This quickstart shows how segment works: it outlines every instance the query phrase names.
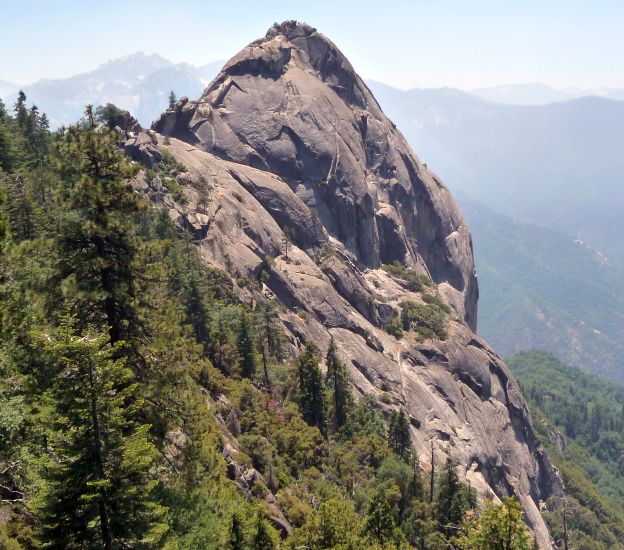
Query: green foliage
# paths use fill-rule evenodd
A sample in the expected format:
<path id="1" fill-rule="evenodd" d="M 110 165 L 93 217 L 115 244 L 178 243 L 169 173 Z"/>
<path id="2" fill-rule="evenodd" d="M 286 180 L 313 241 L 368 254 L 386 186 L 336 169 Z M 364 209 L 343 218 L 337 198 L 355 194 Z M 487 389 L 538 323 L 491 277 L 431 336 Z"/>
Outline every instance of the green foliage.
<path id="1" fill-rule="evenodd" d="M 561 363 L 553 356 L 544 352 L 525 352 L 509 359 L 510 366 L 519 379 L 528 398 L 540 408 L 553 424 L 561 426 L 565 435 L 590 450 L 594 455 L 620 478 L 624 480 L 624 388 L 604 381 L 597 377 L 585 373 L 579 369 L 567 367 Z M 621 496 L 624 496 L 624 485 L 620 484 Z"/>
<path id="2" fill-rule="evenodd" d="M 476 503 L 476 497 L 471 490 L 460 482 L 457 472 L 456 464 L 452 460 L 448 459 L 444 469 L 438 480 L 437 487 L 436 503 L 437 509 L 437 517 L 440 524 L 442 533 L 448 538 L 457 533 L 460 528 L 461 523 L 467 510 L 475 507 Z"/>
<path id="3" fill-rule="evenodd" d="M 118 126 L 123 118 L 124 112 L 119 108 L 115 105 L 111 103 L 107 103 L 106 105 L 102 106 L 98 106 L 96 110 L 96 114 L 98 121 L 106 125 L 109 130 L 114 130 L 116 126 Z"/>
<path id="4" fill-rule="evenodd" d="M 246 378 L 251 378 L 255 374 L 257 366 L 256 349 L 250 316 L 246 312 L 241 312 L 238 322 L 237 343 L 239 358 L 239 368 L 241 375 Z"/>
<path id="5" fill-rule="evenodd" d="M 352 406 L 352 398 L 350 381 L 346 366 L 339 357 L 334 338 L 332 337 L 327 351 L 326 360 L 326 384 L 329 392 L 331 407 L 330 411 L 331 421 L 334 430 L 338 430 L 346 424 L 348 416 Z"/>
<path id="6" fill-rule="evenodd" d="M 232 516 L 229 534 L 228 539 L 225 546 L 226 550 L 245 550 L 245 543 L 243 531 L 242 523 L 238 515 L 235 512 Z"/>
<path id="7" fill-rule="evenodd" d="M 305 524 L 288 540 L 288 547 L 294 549 L 304 547 L 319 549 L 357 550 L 365 546 L 366 542 L 360 535 L 361 527 L 361 520 L 355 511 L 351 502 L 342 498 L 331 498 L 323 503 L 307 517 Z"/>
<path id="8" fill-rule="evenodd" d="M 391 449 L 406 462 L 409 462 L 412 454 L 411 443 L 411 439 L 409 429 L 409 422 L 403 410 L 393 411 L 389 420 L 388 435 L 388 442 Z"/>
<path id="9" fill-rule="evenodd" d="M 395 314 L 391 320 L 387 322 L 384 328 L 388 333 L 397 338 L 401 338 L 404 332 L 403 325 L 402 321 L 400 316 Z"/>
<path id="10" fill-rule="evenodd" d="M 430 278 L 425 275 L 421 275 L 412 269 L 406 267 L 398 262 L 395 262 L 391 264 L 383 264 L 382 269 L 387 272 L 395 278 L 409 290 L 419 292 L 432 284 Z"/>
<path id="11" fill-rule="evenodd" d="M 60 327 L 57 335 L 45 335 L 47 352 L 53 365 L 50 388 L 46 393 L 51 413 L 44 418 L 48 452 L 42 459 L 41 474 L 45 483 L 38 507 L 42 521 L 42 535 L 48 548 L 70 548 L 129 546 L 139 544 L 155 547 L 164 536 L 165 526 L 158 521 L 163 511 L 152 496 L 157 481 L 149 474 L 156 458 L 156 450 L 147 437 L 149 426 L 140 422 L 138 416 L 142 403 L 137 395 L 138 385 L 122 359 L 114 359 L 115 349 L 109 345 L 107 337 L 84 332 L 79 336 L 74 333 L 69 318 Z"/>
<path id="12" fill-rule="evenodd" d="M 455 544 L 465 550 L 489 550 L 493 549 L 508 550 L 530 550 L 531 545 L 529 533 L 524 523 L 522 510 L 519 504 L 513 498 L 506 498 L 502 505 L 496 505 L 491 502 L 486 503 L 485 508 L 473 517 L 467 518 L 463 526 L 463 531 L 455 540 Z"/>
<path id="13" fill-rule="evenodd" d="M 57 143 L 54 166 L 66 184 L 62 200 L 65 213 L 60 222 L 58 242 L 61 270 L 59 274 L 70 310 L 80 314 L 77 325 L 81 329 L 87 326 L 107 326 L 111 344 L 124 341 L 124 353 L 132 355 L 133 367 L 138 368 L 138 352 L 130 348 L 140 335 L 141 326 L 135 302 L 137 265 L 135 261 L 138 245 L 129 219 L 144 207 L 125 179 L 136 173 L 135 169 L 117 148 L 117 135 L 97 129 L 93 111 L 88 107 L 85 124 L 70 127 Z"/>
<path id="14" fill-rule="evenodd" d="M 296 364 L 297 401 L 303 417 L 306 422 L 311 425 L 316 426 L 324 433 L 325 429 L 326 417 L 324 393 L 323 388 L 323 379 L 319 364 L 319 351 L 315 344 L 307 343 L 304 351 L 298 358 Z"/>
<path id="15" fill-rule="evenodd" d="M 362 531 L 363 535 L 382 545 L 388 545 L 394 548 L 399 548 L 404 545 L 406 540 L 404 535 L 397 525 L 396 517 L 397 513 L 391 501 L 392 497 L 391 492 L 385 487 L 381 487 L 375 492 L 370 500 L 367 508 L 367 512 L 363 520 Z"/>
<path id="16" fill-rule="evenodd" d="M 624 537 L 624 477 L 621 466 L 621 454 L 624 448 L 621 429 L 624 394 L 622 387 L 602 380 L 579 369 L 566 366 L 548 352 L 532 351 L 519 354 L 509 359 L 508 363 L 521 385 L 529 403 L 536 431 L 563 476 L 567 491 L 569 539 L 573 545 L 589 549 L 622 548 Z M 553 500 L 544 516 L 553 534 L 563 548 L 563 511 L 560 502 Z"/>
<path id="17" fill-rule="evenodd" d="M 122 155 L 116 134 L 106 128 L 115 112 L 102 113 L 104 124 L 97 124 L 90 109 L 82 122 L 51 136 L 42 117 L 21 98 L 15 116 L 0 114 L 0 219 L 0 485 L 11 509 L 0 528 L 0 544 L 33 550 L 44 545 L 59 548 L 107 547 L 101 517 L 108 517 L 111 546 L 176 550 L 295 547 L 392 549 L 411 545 L 442 549 L 443 534 L 438 515 L 448 514 L 443 500 L 425 504 L 422 474 L 416 457 L 409 455 L 408 419 L 397 413 L 386 423 L 374 396 L 364 396 L 354 403 L 347 368 L 334 341 L 326 356 L 327 376 L 321 374 L 319 350 L 310 341 L 298 358 L 289 356 L 279 318 L 281 305 L 258 299 L 253 311 L 235 296 L 231 275 L 205 266 L 191 237 L 173 226 L 166 212 L 153 212 L 127 182 L 138 168 Z M 160 162 L 149 175 L 172 187 L 182 167 L 166 149 Z M 296 531 L 281 544 L 268 518 L 275 500 Z M 425 296 L 425 306 L 445 314 L 441 303 Z M 444 471 L 435 484 L 445 488 Z M 271 260 L 267 260 L 263 271 L 270 274 Z M 256 281 L 250 281 L 249 292 L 256 292 Z"/>
<path id="18" fill-rule="evenodd" d="M 278 548 L 278 537 L 274 530 L 265 519 L 259 516 L 256 527 L 256 532 L 252 540 L 252 548 L 259 550 L 273 550 Z"/>
<path id="19" fill-rule="evenodd" d="M 410 300 L 406 300 L 400 303 L 401 311 L 401 319 L 403 330 L 408 331 L 412 330 L 416 332 L 419 337 L 424 339 L 431 338 L 438 338 L 443 340 L 447 338 L 446 321 L 446 310 L 436 303 L 429 303 L 421 304 Z"/>
<path id="20" fill-rule="evenodd" d="M 176 105 L 177 101 L 177 99 L 176 94 L 172 91 L 171 91 L 168 97 L 168 109 L 174 109 Z"/>

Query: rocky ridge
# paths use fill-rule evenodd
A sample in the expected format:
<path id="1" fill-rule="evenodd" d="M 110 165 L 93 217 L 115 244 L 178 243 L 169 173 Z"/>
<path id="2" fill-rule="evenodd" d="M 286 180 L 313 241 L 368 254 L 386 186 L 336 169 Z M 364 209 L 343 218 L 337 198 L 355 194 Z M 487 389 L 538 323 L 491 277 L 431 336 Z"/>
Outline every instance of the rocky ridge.
<path id="1" fill-rule="evenodd" d="M 423 464 L 429 464 L 432 444 L 437 463 L 451 456 L 481 497 L 514 494 L 524 507 L 526 517 L 542 548 L 549 548 L 549 535 L 538 509 L 548 497 L 563 494 L 560 477 L 536 441 L 526 404 L 505 363 L 476 335 L 478 290 L 469 231 L 453 199 L 440 180 L 417 159 L 396 127 L 386 118 L 369 90 L 336 46 L 310 26 L 287 21 L 270 29 L 265 37 L 250 44 L 228 62 L 196 102 L 183 98 L 149 129 L 127 139 L 126 151 L 147 166 L 165 160 L 171 164 L 170 174 L 183 193 L 176 196 L 163 180 L 142 175 L 134 182 L 181 227 L 193 232 L 206 263 L 229 271 L 243 300 L 274 299 L 284 307 L 280 317 L 294 349 L 311 339 L 323 350 L 333 335 L 350 368 L 357 392 L 376 395 L 384 412 L 401 406 L 409 415 L 413 444 Z M 436 309 L 445 321 L 443 333 L 411 331 L 396 339 L 383 328 L 399 313 L 406 300 Z M 429 284 L 411 285 L 400 273 L 413 274 Z M 397 271 L 382 268 L 391 262 L 404 266 Z"/>

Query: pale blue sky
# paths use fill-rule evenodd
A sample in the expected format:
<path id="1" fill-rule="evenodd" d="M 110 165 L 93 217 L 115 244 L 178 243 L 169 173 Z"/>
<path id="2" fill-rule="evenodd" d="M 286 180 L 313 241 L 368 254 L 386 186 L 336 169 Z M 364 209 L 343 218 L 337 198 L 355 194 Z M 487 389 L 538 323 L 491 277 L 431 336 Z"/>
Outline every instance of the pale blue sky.
<path id="1" fill-rule="evenodd" d="M 541 82 L 557 87 L 624 87 L 624 0 L 390 0 L 380 1 L 358 0 L 257 1 L 143 0 L 0 0 L 0 79 L 25 84 L 44 77 L 63 77 L 92 69 L 104 61 L 140 50 L 158 53 L 174 61 L 201 64 L 230 57 L 250 41 L 263 35 L 272 22 L 293 19 L 305 20 L 329 37 L 342 49 L 362 75 L 400 87 L 428 87 L 448 85 L 466 89 L 508 83 Z"/>

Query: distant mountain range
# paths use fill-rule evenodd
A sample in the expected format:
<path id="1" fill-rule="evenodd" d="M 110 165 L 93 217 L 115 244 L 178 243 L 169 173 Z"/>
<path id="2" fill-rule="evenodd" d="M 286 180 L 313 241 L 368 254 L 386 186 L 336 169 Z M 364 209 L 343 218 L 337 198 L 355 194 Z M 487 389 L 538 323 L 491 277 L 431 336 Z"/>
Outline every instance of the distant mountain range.
<path id="1" fill-rule="evenodd" d="M 178 97 L 186 96 L 193 98 L 199 96 L 208 82 L 216 75 L 223 62 L 218 61 L 197 67 L 186 64 L 175 64 L 156 54 L 147 55 L 141 52 L 113 60 L 99 66 L 95 70 L 63 79 L 46 79 L 22 88 L 27 95 L 29 103 L 34 102 L 41 110 L 47 114 L 53 126 L 67 125 L 77 120 L 82 114 L 86 104 L 102 105 L 110 102 L 133 113 L 142 124 L 147 126 L 166 108 L 169 93 L 173 90 Z M 8 83 L 0 82 L 0 95 L 10 104 L 14 101 L 19 87 Z"/>
<path id="2" fill-rule="evenodd" d="M 530 106 L 545 105 L 551 103 L 576 99 L 583 97 L 594 96 L 620 100 L 624 98 L 624 90 L 603 88 L 593 89 L 570 88 L 561 90 L 539 83 L 505 85 L 473 89 L 470 93 L 486 100 L 509 105 L 521 105 Z"/>
<path id="3" fill-rule="evenodd" d="M 624 122 L 624 102 L 594 97 L 588 97 L 541 106 L 511 106 L 494 103 L 454 89 L 418 89 L 404 92 L 376 82 L 368 82 L 383 109 L 402 131 L 418 155 L 436 171 L 452 191 L 460 192 L 500 212 L 521 220 L 568 234 L 604 252 L 612 262 L 624 266 Z"/>
<path id="4" fill-rule="evenodd" d="M 471 229 L 480 290 L 478 331 L 505 357 L 527 349 L 546 349 L 567 363 L 583 367 L 614 381 L 624 384 L 624 271 L 609 264 L 601 254 L 587 245 L 561 233 L 516 221 L 460 196 L 459 203 Z"/>
<path id="5" fill-rule="evenodd" d="M 15 92 L 19 89 L 19 85 L 9 82 L 0 79 L 0 98 L 3 98 Z"/>

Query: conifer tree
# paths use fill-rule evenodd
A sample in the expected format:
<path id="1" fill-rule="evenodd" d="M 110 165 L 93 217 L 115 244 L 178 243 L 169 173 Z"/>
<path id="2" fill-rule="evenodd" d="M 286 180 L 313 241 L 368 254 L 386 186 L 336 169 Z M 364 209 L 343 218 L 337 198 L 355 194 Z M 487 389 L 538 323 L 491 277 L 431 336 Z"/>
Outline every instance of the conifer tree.
<path id="1" fill-rule="evenodd" d="M 485 508 L 475 517 L 468 518 L 464 521 L 460 535 L 452 543 L 465 550 L 529 550 L 531 546 L 529 533 L 525 525 L 521 506 L 512 496 L 505 499 L 502 505 L 495 505 L 491 501 L 487 503 Z"/>
<path id="2" fill-rule="evenodd" d="M 470 506 L 468 495 L 469 489 L 462 484 L 459 479 L 456 468 L 456 464 L 449 458 L 447 461 L 438 481 L 438 490 L 436 502 L 438 523 L 439 522 L 441 531 L 448 537 L 457 533 L 466 511 Z"/>
<path id="3" fill-rule="evenodd" d="M 117 146 L 117 135 L 97 125 L 91 106 L 86 108 L 84 124 L 70 127 L 60 139 L 55 164 L 65 183 L 65 210 L 58 245 L 61 257 L 61 278 L 75 285 L 75 290 L 70 297 L 72 309 L 80 312 L 81 324 L 107 328 L 112 345 L 124 340 L 124 351 L 136 366 L 137 359 L 136 344 L 142 325 L 137 314 L 136 272 L 137 240 L 131 220 L 145 206 L 126 180 L 137 172 Z"/>
<path id="4" fill-rule="evenodd" d="M 409 429 L 409 423 L 405 414 L 402 410 L 398 411 L 393 411 L 390 418 L 388 432 L 388 444 L 393 451 L 404 460 L 408 462 L 411 456 L 411 441 Z"/>
<path id="5" fill-rule="evenodd" d="M 340 429 L 347 423 L 348 414 L 352 404 L 350 381 L 346 366 L 339 358 L 334 338 L 331 337 L 326 357 L 326 364 L 327 368 L 326 377 L 326 385 L 330 393 L 332 408 L 332 423 L 335 430 Z"/>
<path id="6" fill-rule="evenodd" d="M 16 116 L 16 120 L 19 128 L 21 129 L 25 129 L 28 119 L 28 111 L 26 107 L 26 96 L 22 90 L 20 90 L 14 107 L 14 111 Z"/>
<path id="7" fill-rule="evenodd" d="M 297 395 L 297 400 L 304 419 L 308 424 L 319 427 L 322 433 L 325 433 L 325 407 L 323 391 L 323 379 L 319 364 L 319 351 L 314 343 L 308 342 L 302 354 L 298 358 L 296 364 L 297 384 L 298 382 Z"/>
<path id="8" fill-rule="evenodd" d="M 4 126 L 0 121 L 0 170 L 7 171 L 11 170 L 12 167 L 10 151 L 10 144 L 7 133 L 5 130 Z"/>
<path id="9" fill-rule="evenodd" d="M 40 121 L 40 126 L 44 131 L 48 131 L 50 126 L 49 120 L 46 114 L 44 112 L 41 116 Z"/>
<path id="10" fill-rule="evenodd" d="M 227 543 L 226 544 L 226 550 L 245 550 L 246 546 L 245 545 L 244 536 L 241 522 L 240 518 L 237 513 L 233 513 L 231 520 L 230 529 Z"/>
<path id="11" fill-rule="evenodd" d="M 402 534 L 397 526 L 396 515 L 394 510 L 387 497 L 383 488 L 378 488 L 368 503 L 367 512 L 363 522 L 363 535 L 383 545 L 389 545 L 394 544 L 398 547 L 402 538 Z"/>
<path id="12" fill-rule="evenodd" d="M 47 455 L 43 460 L 42 476 L 46 480 L 45 493 L 41 501 L 42 537 L 48 548 L 76 549 L 101 547 L 107 549 L 129 547 L 148 543 L 157 544 L 166 529 L 158 521 L 163 510 L 154 501 L 153 490 L 157 482 L 149 473 L 157 452 L 147 437 L 149 426 L 138 422 L 137 415 L 142 405 L 131 372 L 120 359 L 116 359 L 107 337 L 85 331 L 77 337 L 69 321 L 64 321 L 57 336 L 47 338 L 46 348 L 54 368 L 48 396 L 52 409 L 47 421 Z"/>
<path id="13" fill-rule="evenodd" d="M 171 91 L 168 97 L 168 108 L 170 109 L 174 109 L 176 105 L 177 101 L 177 99 L 176 94 L 172 91 Z"/>
<path id="14" fill-rule="evenodd" d="M 246 378 L 251 378 L 255 373 L 257 366 L 256 352 L 253 332 L 249 315 L 243 311 L 241 311 L 239 320 L 237 338 L 237 346 L 239 354 L 239 367 L 241 375 Z"/>
<path id="15" fill-rule="evenodd" d="M 265 519 L 259 516 L 256 526 L 256 532 L 253 539 L 252 546 L 253 550 L 273 550 L 278 548 L 275 540 Z"/>
<path id="16" fill-rule="evenodd" d="M 227 374 L 238 365 L 237 339 L 226 320 L 224 314 L 221 310 L 215 316 L 212 328 L 213 339 L 210 359 L 214 365 L 222 372 Z"/>
<path id="17" fill-rule="evenodd" d="M 211 317 L 197 278 L 193 273 L 191 275 L 186 291 L 186 319 L 192 329 L 196 341 L 203 346 L 205 354 L 209 354 L 211 342 L 210 333 Z"/>
<path id="18" fill-rule="evenodd" d="M 282 333 L 279 326 L 276 321 L 276 315 L 272 305 L 266 302 L 259 305 L 257 312 L 257 316 L 259 331 L 258 338 L 262 359 L 266 387 L 271 388 L 271 382 L 268 371 L 268 358 L 272 357 L 278 360 L 283 359 L 282 337 Z"/>
<path id="19" fill-rule="evenodd" d="M 415 452 L 412 457 L 412 471 L 411 494 L 412 498 L 420 501 L 424 500 L 423 472 L 418 459 Z"/>

